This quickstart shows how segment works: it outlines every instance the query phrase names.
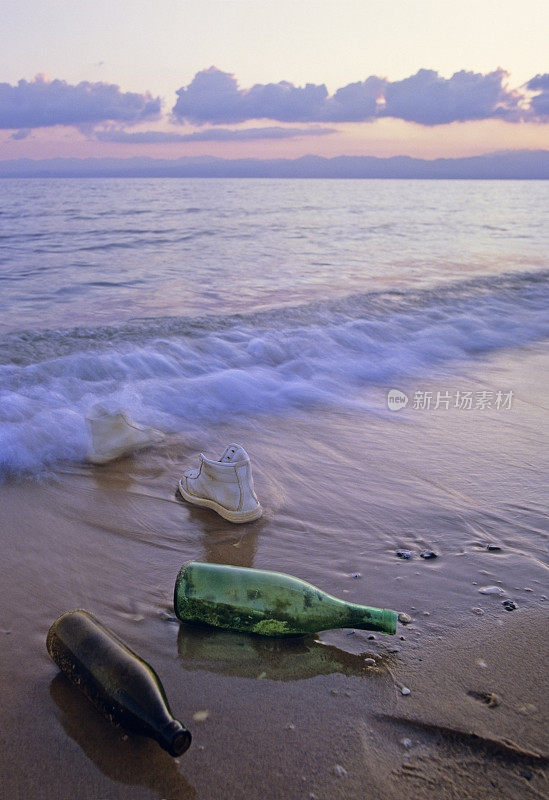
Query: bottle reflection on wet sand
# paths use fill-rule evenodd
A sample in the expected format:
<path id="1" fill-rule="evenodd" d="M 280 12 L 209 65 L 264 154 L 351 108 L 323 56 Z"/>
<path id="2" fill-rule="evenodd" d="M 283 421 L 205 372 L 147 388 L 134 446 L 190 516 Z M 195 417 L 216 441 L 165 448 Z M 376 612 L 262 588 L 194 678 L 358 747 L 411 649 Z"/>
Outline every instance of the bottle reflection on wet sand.
<path id="1" fill-rule="evenodd" d="M 350 677 L 375 677 L 384 676 L 392 659 L 390 655 L 377 656 L 374 669 L 366 664 L 364 654 L 352 654 L 331 645 L 323 645 L 311 635 L 297 638 L 279 639 L 264 638 L 244 633 L 214 630 L 181 624 L 179 628 L 177 643 L 180 663 L 185 670 L 202 670 L 223 675 L 256 679 L 260 677 L 280 681 L 294 681 L 338 673 Z"/>
<path id="2" fill-rule="evenodd" d="M 64 674 L 58 673 L 50 684 L 50 695 L 59 710 L 58 718 L 68 736 L 79 746 L 90 761 L 110 780 L 129 786 L 142 786 L 154 792 L 160 797 L 168 797 L 174 800 L 195 800 L 195 789 L 179 771 L 177 762 L 152 741 L 141 736 L 125 733 L 122 729 L 106 724 L 101 714 L 92 707 L 84 695 L 76 691 Z"/>

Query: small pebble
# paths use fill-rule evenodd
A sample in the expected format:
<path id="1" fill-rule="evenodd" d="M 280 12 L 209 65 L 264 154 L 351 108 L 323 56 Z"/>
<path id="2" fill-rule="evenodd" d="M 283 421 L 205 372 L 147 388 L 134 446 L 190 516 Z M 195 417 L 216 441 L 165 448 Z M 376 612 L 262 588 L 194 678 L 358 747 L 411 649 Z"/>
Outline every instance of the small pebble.
<path id="1" fill-rule="evenodd" d="M 516 603 L 509 599 L 507 599 L 502 602 L 503 607 L 508 611 L 512 611 L 516 609 L 517 607 Z"/>
<path id="2" fill-rule="evenodd" d="M 411 624 L 412 620 L 411 616 L 404 612 L 400 612 L 398 615 L 398 621 L 402 624 L 406 625 Z"/>
<path id="3" fill-rule="evenodd" d="M 395 653 L 399 653 L 401 649 L 399 646 L 396 646 L 389 648 L 388 652 L 393 654 Z"/>
<path id="4" fill-rule="evenodd" d="M 201 751 L 203 751 L 205 749 L 204 746 L 205 745 L 198 745 L 197 749 Z"/>
<path id="5" fill-rule="evenodd" d="M 478 666 L 484 669 L 488 668 L 487 667 L 487 665 L 485 661 L 481 659 L 476 659 L 475 662 Z"/>
<path id="6" fill-rule="evenodd" d="M 332 695 L 338 695 L 338 693 L 339 693 L 337 689 L 331 689 L 330 692 Z"/>
<path id="7" fill-rule="evenodd" d="M 400 741 L 403 746 L 408 749 L 409 748 L 412 746 L 412 742 L 411 739 L 407 738 L 404 738 L 400 740 Z"/>
<path id="8" fill-rule="evenodd" d="M 493 544 L 488 544 L 486 547 L 487 550 L 493 552 L 501 551 L 501 547 L 497 545 Z"/>
<path id="9" fill-rule="evenodd" d="M 400 691 L 403 696 L 406 696 L 411 694 L 411 690 L 408 688 L 404 686 L 402 686 Z"/>
<path id="10" fill-rule="evenodd" d="M 405 641 L 405 636 L 401 636 L 399 637 L 401 641 Z"/>
<path id="11" fill-rule="evenodd" d="M 368 666 L 375 666 L 376 664 L 376 663 L 375 659 L 371 658 L 367 658 L 365 659 L 364 660 L 364 664 Z"/>
<path id="12" fill-rule="evenodd" d="M 375 640 L 376 638 L 376 636 L 372 634 L 368 635 L 368 640 Z"/>
<path id="13" fill-rule="evenodd" d="M 478 607 L 474 607 L 471 609 L 473 613 L 479 616 L 485 615 L 484 614 L 484 610 Z"/>
<path id="14" fill-rule="evenodd" d="M 289 723 L 285 726 L 287 730 L 295 730 L 295 725 L 291 723 Z"/>
<path id="15" fill-rule="evenodd" d="M 527 592 L 533 592 L 533 589 L 528 587 L 524 587 L 524 591 Z"/>
<path id="16" fill-rule="evenodd" d="M 347 771 L 345 768 L 338 764 L 337 763 L 334 767 L 334 773 L 339 777 L 347 777 Z"/>
<path id="17" fill-rule="evenodd" d="M 478 591 L 483 594 L 488 595 L 501 594 L 505 593 L 502 587 L 496 586 L 488 586 L 486 587 L 481 587 Z"/>
<path id="18" fill-rule="evenodd" d="M 435 559 L 438 557 L 438 554 L 431 550 L 425 550 L 420 553 L 420 557 L 426 560 Z"/>
<path id="19" fill-rule="evenodd" d="M 193 720 L 196 722 L 202 722 L 206 720 L 209 716 L 210 712 L 207 710 L 199 710 L 193 714 Z"/>
<path id="20" fill-rule="evenodd" d="M 427 616 L 426 617 L 430 616 L 430 612 L 428 611 L 424 611 L 423 614 L 423 616 Z"/>
<path id="21" fill-rule="evenodd" d="M 407 560 L 412 558 L 413 554 L 410 550 L 399 549 L 396 552 L 397 557 Z"/>
<path id="22" fill-rule="evenodd" d="M 361 577 L 361 573 L 357 572 L 356 573 L 352 573 L 350 577 L 354 579 L 357 579 Z"/>

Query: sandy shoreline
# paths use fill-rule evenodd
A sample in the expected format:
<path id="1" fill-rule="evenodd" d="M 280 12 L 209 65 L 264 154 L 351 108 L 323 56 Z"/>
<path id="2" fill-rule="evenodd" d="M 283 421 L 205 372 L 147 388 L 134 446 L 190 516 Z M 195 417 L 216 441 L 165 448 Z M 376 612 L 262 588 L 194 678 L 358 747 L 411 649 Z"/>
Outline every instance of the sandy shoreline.
<path id="1" fill-rule="evenodd" d="M 515 357 L 504 354 L 455 377 L 455 387 L 480 389 L 513 388 L 517 399 L 513 411 L 437 412 L 406 411 L 390 416 L 382 408 L 385 389 L 371 390 L 372 413 L 316 411 L 205 432 L 206 442 L 174 436 L 165 447 L 102 468 L 76 467 L 41 481 L 15 481 L 0 487 L 2 608 L 0 621 L 3 715 L 0 778 L 5 798 L 112 800 L 160 798 L 214 800 L 280 798 L 388 798 L 522 798 L 543 796 L 547 748 L 547 695 L 543 661 L 547 659 L 546 511 L 544 507 L 543 382 L 547 353 L 534 349 Z M 275 569 L 296 574 L 345 599 L 408 611 L 413 620 L 393 637 L 336 631 L 289 643 L 191 629 L 175 621 L 170 603 L 174 579 L 181 564 L 189 558 Z M 59 674 L 45 652 L 45 634 L 54 617 L 77 606 L 92 611 L 156 668 L 175 712 L 194 734 L 191 749 L 176 762 L 154 744 L 111 728 Z M 252 455 L 257 490 L 266 511 L 261 521 L 238 527 L 178 501 L 173 493 L 180 473 L 203 447 L 211 456 L 238 437 Z M 481 595 L 479 587 L 500 584 L 503 596 Z M 409 562 L 397 558 L 394 551 L 404 546 L 415 554 Z M 519 608 L 509 613 L 501 606 L 503 597 L 513 598 Z M 425 562 L 418 553 L 430 547 L 440 556 Z M 193 713 L 208 710 L 206 721 L 193 721 Z"/>

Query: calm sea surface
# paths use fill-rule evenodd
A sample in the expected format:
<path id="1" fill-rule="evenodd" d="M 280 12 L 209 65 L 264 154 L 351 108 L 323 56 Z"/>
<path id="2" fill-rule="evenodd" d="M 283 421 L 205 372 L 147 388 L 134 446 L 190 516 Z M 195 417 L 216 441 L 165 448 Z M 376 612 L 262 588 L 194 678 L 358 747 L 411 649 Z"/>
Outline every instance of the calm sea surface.
<path id="1" fill-rule="evenodd" d="M 325 404 L 360 404 L 363 390 L 373 383 L 390 383 L 505 348 L 521 348 L 548 336 L 549 238 L 546 219 L 549 183 L 529 181 L 119 180 L 51 180 L 2 180 L 0 188 L 0 474 L 9 475 L 82 458 L 86 447 L 85 411 L 95 402 L 108 400 L 125 407 L 143 421 L 174 431 L 185 425 Z"/>

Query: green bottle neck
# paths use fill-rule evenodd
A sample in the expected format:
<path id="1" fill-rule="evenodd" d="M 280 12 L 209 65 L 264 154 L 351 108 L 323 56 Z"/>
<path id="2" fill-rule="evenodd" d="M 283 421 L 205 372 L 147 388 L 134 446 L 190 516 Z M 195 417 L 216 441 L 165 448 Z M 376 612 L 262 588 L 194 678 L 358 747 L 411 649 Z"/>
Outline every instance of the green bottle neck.
<path id="1" fill-rule="evenodd" d="M 349 627 L 366 630 L 382 632 L 388 634 L 396 634 L 398 614 L 394 611 L 389 609 L 381 609 L 350 603 L 344 603 L 348 611 Z"/>

